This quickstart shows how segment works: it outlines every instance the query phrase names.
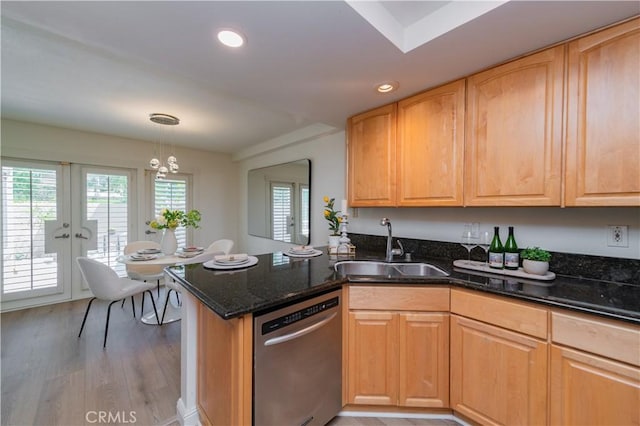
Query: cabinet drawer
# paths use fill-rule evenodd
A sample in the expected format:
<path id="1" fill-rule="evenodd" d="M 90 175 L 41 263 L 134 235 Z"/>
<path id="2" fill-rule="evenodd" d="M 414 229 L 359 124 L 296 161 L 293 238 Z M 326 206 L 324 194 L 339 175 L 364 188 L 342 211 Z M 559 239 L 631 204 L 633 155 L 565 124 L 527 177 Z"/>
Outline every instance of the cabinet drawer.
<path id="1" fill-rule="evenodd" d="M 349 309 L 359 309 L 409 311 L 449 311 L 449 301 L 450 291 L 448 287 L 425 287 L 403 286 L 349 286 Z"/>
<path id="2" fill-rule="evenodd" d="M 640 367 L 640 327 L 616 322 L 611 320 L 597 319 L 591 317 L 573 314 L 567 314 L 559 312 L 552 312 L 551 319 L 552 341 L 558 344 L 568 346 L 634 365 Z"/>
<path id="3" fill-rule="evenodd" d="M 538 308 L 526 303 L 512 301 L 500 297 L 480 295 L 465 291 L 454 289 L 451 293 L 451 312 L 487 323 L 543 339 L 547 339 L 548 333 L 548 313 L 546 309 Z"/>

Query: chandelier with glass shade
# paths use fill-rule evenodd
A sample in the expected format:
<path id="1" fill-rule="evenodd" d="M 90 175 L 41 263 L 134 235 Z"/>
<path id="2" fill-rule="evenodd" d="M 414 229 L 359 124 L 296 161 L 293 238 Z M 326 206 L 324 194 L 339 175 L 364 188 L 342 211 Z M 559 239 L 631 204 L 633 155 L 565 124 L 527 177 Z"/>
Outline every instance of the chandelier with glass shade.
<path id="1" fill-rule="evenodd" d="M 154 154 L 148 165 L 154 170 L 156 170 L 156 179 L 164 179 L 168 173 L 178 173 L 179 167 L 176 158 L 171 151 L 165 162 L 164 159 L 166 144 L 162 140 L 154 146 Z M 149 117 L 151 122 L 165 126 L 175 126 L 179 124 L 180 120 L 176 117 L 168 114 L 160 113 L 152 113 Z"/>

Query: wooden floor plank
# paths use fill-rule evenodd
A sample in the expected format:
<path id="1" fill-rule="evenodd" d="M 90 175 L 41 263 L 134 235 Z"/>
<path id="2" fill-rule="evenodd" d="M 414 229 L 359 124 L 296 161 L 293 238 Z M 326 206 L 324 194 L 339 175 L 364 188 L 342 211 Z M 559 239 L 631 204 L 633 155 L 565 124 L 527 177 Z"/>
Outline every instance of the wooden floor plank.
<path id="1" fill-rule="evenodd" d="M 180 322 L 156 326 L 148 325 L 132 317 L 130 300 L 123 309 L 116 303 L 112 308 L 107 348 L 101 348 L 108 303 L 97 301 L 93 303 L 81 338 L 77 337 L 88 300 L 82 300 L 0 314 L 1 328 L 0 340 L 1 368 L 1 425 L 83 425 L 94 423 L 101 411 L 119 419 L 109 424 L 131 423 L 134 415 L 139 425 L 170 424 L 175 421 L 176 405 L 180 390 Z M 140 302 L 136 299 L 136 308 L 140 310 Z"/>

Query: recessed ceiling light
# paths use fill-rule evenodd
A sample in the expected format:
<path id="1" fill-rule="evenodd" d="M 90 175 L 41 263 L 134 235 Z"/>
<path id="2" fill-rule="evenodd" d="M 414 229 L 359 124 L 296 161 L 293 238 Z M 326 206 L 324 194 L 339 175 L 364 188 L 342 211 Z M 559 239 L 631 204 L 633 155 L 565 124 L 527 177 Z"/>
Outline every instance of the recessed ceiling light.
<path id="1" fill-rule="evenodd" d="M 376 91 L 380 93 L 388 93 L 394 91 L 399 87 L 399 83 L 395 81 L 386 81 L 375 86 Z"/>
<path id="2" fill-rule="evenodd" d="M 243 35 L 237 31 L 229 29 L 223 29 L 218 32 L 217 37 L 220 42 L 225 45 L 231 47 L 240 47 L 245 43 L 245 39 Z"/>

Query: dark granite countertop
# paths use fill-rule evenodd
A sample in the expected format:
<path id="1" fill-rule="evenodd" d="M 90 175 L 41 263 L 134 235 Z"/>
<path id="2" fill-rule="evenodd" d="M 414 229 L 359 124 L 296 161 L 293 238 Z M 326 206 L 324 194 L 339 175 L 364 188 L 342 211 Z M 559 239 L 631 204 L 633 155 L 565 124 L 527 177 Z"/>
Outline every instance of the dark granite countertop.
<path id="1" fill-rule="evenodd" d="M 259 260 L 257 265 L 245 269 L 233 270 L 218 270 L 208 269 L 199 264 L 167 268 L 168 273 L 205 305 L 224 319 L 231 319 L 245 314 L 256 313 L 309 297 L 338 287 L 350 281 L 335 274 L 333 267 L 335 261 L 326 254 L 310 258 L 291 258 L 279 252 L 257 256 Z M 379 283 L 390 283 L 398 285 L 424 285 L 445 284 L 453 287 L 466 288 L 538 303 L 548 306 L 564 308 L 640 324 L 640 285 L 619 283 L 559 275 L 552 281 L 536 281 L 466 270 L 453 267 L 452 261 L 445 259 L 425 258 L 412 260 L 431 263 L 450 273 L 449 277 L 375 280 Z M 359 251 L 357 259 L 380 260 L 379 254 Z"/>

